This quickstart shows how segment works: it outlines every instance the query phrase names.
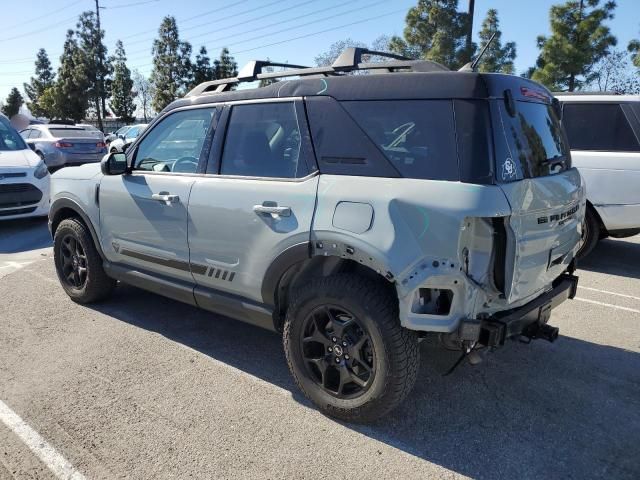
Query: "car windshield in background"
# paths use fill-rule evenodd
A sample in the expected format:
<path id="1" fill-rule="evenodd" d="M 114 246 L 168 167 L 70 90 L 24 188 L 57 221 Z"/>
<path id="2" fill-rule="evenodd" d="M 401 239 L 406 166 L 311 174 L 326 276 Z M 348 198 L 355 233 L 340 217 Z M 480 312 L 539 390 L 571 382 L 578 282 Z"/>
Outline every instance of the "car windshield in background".
<path id="1" fill-rule="evenodd" d="M 77 138 L 95 138 L 96 136 L 95 132 L 82 129 L 83 128 L 48 128 L 49 131 L 53 137 L 60 138 L 66 137 Z"/>
<path id="2" fill-rule="evenodd" d="M 456 146 L 453 107 L 451 100 L 408 100 L 404 101 L 358 101 L 342 102 L 342 104 L 365 132 L 404 177 L 420 179 L 455 180 L 459 179 Z"/>
<path id="3" fill-rule="evenodd" d="M 0 151 L 10 151 L 23 150 L 27 148 L 26 144 L 22 138 L 10 125 L 8 121 L 0 117 Z"/>
<path id="4" fill-rule="evenodd" d="M 559 173 L 571 167 L 570 154 L 567 140 L 552 106 L 547 104 L 521 101 L 515 102 L 515 113 L 512 117 L 508 112 L 504 101 L 497 100 L 499 118 L 496 122 L 496 174 L 499 181 L 507 182 L 527 178 L 534 178 Z"/>

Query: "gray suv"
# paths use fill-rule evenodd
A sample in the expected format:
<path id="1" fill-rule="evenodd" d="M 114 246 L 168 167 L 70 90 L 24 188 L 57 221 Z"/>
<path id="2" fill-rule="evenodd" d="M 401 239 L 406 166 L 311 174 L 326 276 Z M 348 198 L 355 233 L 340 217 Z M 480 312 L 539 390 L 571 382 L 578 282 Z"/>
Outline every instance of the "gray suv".
<path id="1" fill-rule="evenodd" d="M 431 335 L 460 352 L 460 360 L 482 347 L 499 347 L 512 338 L 556 340 L 558 329 L 547 324 L 553 307 L 576 294 L 577 279 L 573 274 L 585 207 L 583 182 L 574 168 L 558 116 L 559 107 L 545 87 L 515 76 L 449 71 L 438 64 L 359 49 L 347 49 L 331 67 L 309 68 L 255 61 L 246 66 L 235 78 L 204 83 L 166 108 L 125 153 L 111 153 L 97 166 L 64 169 L 53 175 L 50 229 L 54 236 L 55 263 L 62 287 L 74 301 L 85 303 L 106 299 L 118 281 L 282 333 L 287 362 L 298 387 L 324 412 L 347 421 L 369 422 L 385 414 L 409 394 L 418 373 L 420 340 Z M 390 55 L 392 61 L 370 64 L 362 63 L 362 54 Z M 261 88 L 233 90 L 239 83 L 262 80 L 273 82 Z M 347 75 L 354 70 L 370 70 L 370 75 Z M 289 68 L 278 72 L 262 71 L 272 66 Z"/>

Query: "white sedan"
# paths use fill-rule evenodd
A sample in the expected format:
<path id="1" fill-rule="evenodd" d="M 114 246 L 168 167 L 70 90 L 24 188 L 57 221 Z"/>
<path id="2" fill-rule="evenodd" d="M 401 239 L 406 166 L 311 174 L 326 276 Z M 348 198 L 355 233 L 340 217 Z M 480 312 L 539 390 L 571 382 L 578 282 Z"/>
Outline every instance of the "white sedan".
<path id="1" fill-rule="evenodd" d="M 46 166 L 39 156 L 30 149 L 20 135 L 11 125 L 9 121 L 5 116 L 0 114 L 0 220 L 28 217 L 44 216 L 48 215 L 50 200 L 50 177 Z"/>

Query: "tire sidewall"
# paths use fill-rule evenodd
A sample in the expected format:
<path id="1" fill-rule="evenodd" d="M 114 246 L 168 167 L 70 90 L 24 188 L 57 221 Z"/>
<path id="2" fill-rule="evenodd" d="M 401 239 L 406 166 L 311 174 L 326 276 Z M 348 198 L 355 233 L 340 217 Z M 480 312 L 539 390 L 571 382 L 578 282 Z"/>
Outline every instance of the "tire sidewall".
<path id="1" fill-rule="evenodd" d="M 78 222 L 71 220 L 66 220 L 61 223 L 56 230 L 54 237 L 54 261 L 56 268 L 56 272 L 61 285 L 67 294 L 74 300 L 80 300 L 84 298 L 91 281 L 92 270 L 91 266 L 92 262 L 89 256 L 93 253 L 89 246 L 84 235 L 79 233 L 84 229 Z M 62 257 L 60 252 L 62 241 L 67 235 L 71 235 L 79 242 L 83 249 L 87 258 L 86 267 L 87 268 L 86 281 L 81 289 L 74 288 L 68 284 L 62 272 Z"/>

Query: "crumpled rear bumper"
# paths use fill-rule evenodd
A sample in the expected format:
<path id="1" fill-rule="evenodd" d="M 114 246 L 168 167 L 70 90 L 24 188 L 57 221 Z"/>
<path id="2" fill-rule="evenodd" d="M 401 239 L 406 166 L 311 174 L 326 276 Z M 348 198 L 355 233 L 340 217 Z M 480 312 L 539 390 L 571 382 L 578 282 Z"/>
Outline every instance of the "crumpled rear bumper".
<path id="1" fill-rule="evenodd" d="M 546 325 L 550 317 L 551 311 L 567 299 L 575 298 L 578 282 L 578 277 L 568 273 L 564 273 L 554 283 L 552 289 L 528 303 L 516 309 L 504 312 L 500 312 L 480 321 L 476 326 L 479 330 L 478 343 L 487 346 L 498 346 L 504 344 L 507 339 L 512 337 L 521 336 L 536 338 L 541 332 L 546 330 Z M 464 328 L 474 328 L 468 324 L 461 327 Z"/>

